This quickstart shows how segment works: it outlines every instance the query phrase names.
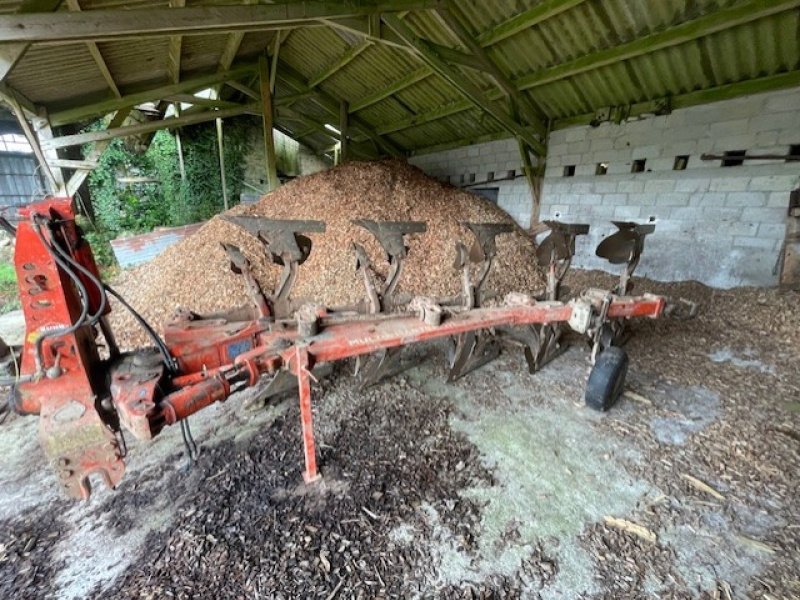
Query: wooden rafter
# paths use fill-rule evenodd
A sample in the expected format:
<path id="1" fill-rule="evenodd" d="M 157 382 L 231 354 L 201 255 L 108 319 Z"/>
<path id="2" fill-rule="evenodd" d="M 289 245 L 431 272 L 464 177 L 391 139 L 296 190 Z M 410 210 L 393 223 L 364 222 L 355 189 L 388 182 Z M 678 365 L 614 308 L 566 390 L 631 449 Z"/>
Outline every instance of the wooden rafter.
<path id="1" fill-rule="evenodd" d="M 270 90 L 274 95 L 277 78 L 278 61 L 280 53 L 281 45 L 290 32 L 285 32 L 282 30 L 278 30 L 274 36 L 273 45 L 271 56 L 270 81 Z"/>
<path id="2" fill-rule="evenodd" d="M 24 113 L 22 108 L 15 97 L 13 95 L 4 99 L 11 107 L 23 132 L 31 147 L 49 184 L 51 193 L 58 190 L 59 184 L 53 170 L 48 163 L 47 159 L 40 145 L 38 137 L 34 132 Z"/>
<path id="3" fill-rule="evenodd" d="M 223 82 L 228 86 L 255 100 L 260 100 L 261 97 L 259 93 L 248 86 L 238 81 L 232 80 Z"/>
<path id="4" fill-rule="evenodd" d="M 485 69 L 492 77 L 500 88 L 517 106 L 523 117 L 532 123 L 541 123 L 545 116 L 540 107 L 534 105 L 524 93 L 519 92 L 506 75 L 488 55 L 463 24 L 464 18 L 463 13 L 456 3 L 451 0 L 448 4 L 446 9 L 441 9 L 437 12 L 445 24 L 461 43 L 472 52 L 475 57 L 484 65 Z"/>
<path id="5" fill-rule="evenodd" d="M 417 51 L 421 59 L 464 96 L 470 102 L 500 123 L 507 131 L 513 135 L 522 137 L 538 155 L 544 154 L 545 149 L 543 144 L 530 129 L 514 120 L 510 115 L 493 102 L 475 85 L 440 57 L 400 19 L 393 15 L 384 14 L 381 19 L 391 28 L 408 44 Z"/>
<path id="6" fill-rule="evenodd" d="M 229 34 L 228 33 L 228 38 L 220 58 L 218 66 L 218 71 L 225 71 L 230 69 L 238 52 L 245 34 L 245 31 L 235 31 Z M 254 3 L 253 0 L 242 0 L 245 5 Z"/>
<path id="7" fill-rule="evenodd" d="M 9 43 L 0 44 L 0 82 L 4 81 L 28 49 L 29 43 Z M 17 9 L 18 14 L 26 13 L 45 12 L 55 11 L 61 3 L 61 0 L 24 0 Z"/>
<path id="8" fill-rule="evenodd" d="M 112 9 L 97 9 L 80 14 L 68 13 L 51 14 L 45 13 L 0 15 L 0 38 L 5 42 L 46 43 L 69 43 L 77 41 L 104 41 L 123 38 L 182 34 L 187 35 L 220 32 L 273 30 L 310 24 L 320 19 L 364 16 L 411 9 L 418 10 L 436 8 L 442 0 L 396 0 L 382 4 L 328 2 L 308 0 L 281 4 L 257 5 L 196 6 L 183 8 L 152 8 L 136 10 Z"/>
<path id="9" fill-rule="evenodd" d="M 229 71 L 200 76 L 185 80 L 177 84 L 168 84 L 115 98 L 51 113 L 49 118 L 54 126 L 81 121 L 91 117 L 100 116 L 127 107 L 158 100 L 177 94 L 195 91 L 224 82 L 234 81 L 255 72 L 256 64 L 246 64 L 234 68 Z"/>
<path id="10" fill-rule="evenodd" d="M 800 7 L 800 0 L 747 0 L 700 17 L 673 26 L 659 32 L 640 37 L 632 41 L 598 51 L 568 62 L 556 65 L 518 78 L 514 82 L 517 89 L 524 90 L 561 80 L 588 71 L 677 45 L 772 15 Z"/>
<path id="11" fill-rule="evenodd" d="M 351 128 L 365 135 L 389 154 L 395 156 L 403 156 L 403 151 L 388 139 L 377 134 L 372 126 L 354 115 L 350 119 Z M 285 63 L 280 62 L 278 77 L 297 92 L 307 92 L 312 90 L 302 76 Z M 311 99 L 327 112 L 334 119 L 338 120 L 339 116 L 341 99 L 336 98 L 318 88 L 314 88 Z"/>
<path id="12" fill-rule="evenodd" d="M 86 42 L 86 46 L 109 88 L 116 97 L 120 98 L 121 94 L 104 58 L 96 42 Z M 79 0 L 66 0 L 67 5 L 71 11 L 78 12 L 82 10 Z"/>
<path id="13" fill-rule="evenodd" d="M 310 88 L 316 87 L 345 67 L 373 44 L 369 41 L 365 41 L 350 47 L 331 63 L 309 79 L 308 84 Z"/>
<path id="14" fill-rule="evenodd" d="M 495 44 L 524 30 L 534 26 L 544 21 L 584 2 L 586 0 L 544 0 L 525 11 L 517 14 L 478 36 L 477 41 L 483 48 Z"/>
<path id="15" fill-rule="evenodd" d="M 182 35 L 172 35 L 169 39 L 169 44 L 167 60 L 167 69 L 169 80 L 176 85 L 180 80 L 182 49 Z M 169 4 L 171 8 L 181 8 L 185 7 L 185 0 L 170 0 Z"/>
<path id="16" fill-rule="evenodd" d="M 219 110 L 211 110 L 178 117 L 167 118 L 155 121 L 150 121 L 140 124 L 58 137 L 43 143 L 43 148 L 61 148 L 70 146 L 81 145 L 86 143 L 151 133 L 163 129 L 167 129 L 205 122 L 220 118 L 226 118 L 248 113 L 258 112 L 260 108 L 254 104 Z"/>
<path id="17" fill-rule="evenodd" d="M 350 108 L 350 112 L 356 112 L 379 102 L 425 79 L 434 73 L 428 66 L 422 66 L 403 77 L 391 83 L 384 86 L 374 93 L 359 99 L 351 103 Z"/>

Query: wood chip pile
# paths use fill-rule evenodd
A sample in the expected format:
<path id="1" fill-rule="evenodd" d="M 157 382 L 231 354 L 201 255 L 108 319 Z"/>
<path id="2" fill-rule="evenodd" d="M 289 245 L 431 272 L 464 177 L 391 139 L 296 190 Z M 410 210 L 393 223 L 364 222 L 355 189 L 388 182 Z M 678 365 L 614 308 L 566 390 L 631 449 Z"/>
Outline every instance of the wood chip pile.
<path id="1" fill-rule="evenodd" d="M 354 219 L 426 221 L 428 232 L 407 237 L 410 250 L 398 290 L 416 295 L 446 296 L 460 292 L 460 274 L 454 267 L 456 240 L 471 246 L 474 237 L 460 222 L 512 222 L 510 217 L 495 205 L 475 195 L 444 185 L 402 161 L 354 162 L 288 183 L 253 205 L 235 207 L 230 213 L 281 219 L 313 219 L 326 221 L 326 233 L 309 235 L 314 245 L 309 258 L 300 268 L 292 298 L 333 306 L 353 304 L 364 298 L 364 288 L 355 271 L 351 241 L 363 244 L 377 269 L 385 274 L 387 265 L 377 241 L 367 231 L 350 223 Z M 229 260 L 219 244 L 224 241 L 239 246 L 251 262 L 255 275 L 266 291 L 274 289 L 281 268 L 269 262 L 260 243 L 254 236 L 216 216 L 194 235 L 173 246 L 147 265 L 123 274 L 116 289 L 159 330 L 179 306 L 202 313 L 233 308 L 247 303 L 243 278 L 230 273 Z M 536 264 L 532 240 L 519 227 L 514 233 L 498 237 L 498 256 L 485 288 L 502 294 L 512 291 L 531 293 L 544 288 L 544 276 Z M 127 348 L 150 343 L 136 323 L 119 305 L 115 305 L 111 320 L 120 345 Z"/>

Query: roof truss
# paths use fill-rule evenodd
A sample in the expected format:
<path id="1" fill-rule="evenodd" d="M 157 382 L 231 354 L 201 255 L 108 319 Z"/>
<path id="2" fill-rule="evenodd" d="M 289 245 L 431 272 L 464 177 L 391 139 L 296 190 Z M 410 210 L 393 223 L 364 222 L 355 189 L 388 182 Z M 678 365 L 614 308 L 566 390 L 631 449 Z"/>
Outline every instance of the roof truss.
<path id="1" fill-rule="evenodd" d="M 441 4 L 441 0 L 397 0 L 381 3 L 346 3 L 320 0 L 316 1 L 309 0 L 282 4 L 199 6 L 179 8 L 153 8 L 133 10 L 107 9 L 94 10 L 79 14 L 71 13 L 40 13 L 0 15 L 0 38 L 5 42 L 34 43 L 68 43 L 78 41 L 106 41 L 123 38 L 180 34 L 205 34 L 217 32 L 260 31 L 307 25 L 322 19 L 355 17 L 409 10 L 419 10 L 435 8 Z"/>

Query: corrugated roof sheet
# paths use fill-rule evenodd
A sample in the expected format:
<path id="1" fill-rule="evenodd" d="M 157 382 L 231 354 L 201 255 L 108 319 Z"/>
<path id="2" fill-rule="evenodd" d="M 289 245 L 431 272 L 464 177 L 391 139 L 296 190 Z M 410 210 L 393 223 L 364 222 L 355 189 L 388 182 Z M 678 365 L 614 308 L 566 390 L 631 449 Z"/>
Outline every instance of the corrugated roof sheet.
<path id="1" fill-rule="evenodd" d="M 776 0 L 776 4 L 751 2 L 755 10 L 771 6 L 783 6 L 783 11 L 673 45 L 577 73 L 519 92 L 542 109 L 547 119 L 556 120 L 589 114 L 608 106 L 636 103 L 787 72 L 800 72 L 800 4 Z M 483 48 L 488 57 L 511 82 L 543 71 L 732 7 L 749 4 L 743 0 L 575 0 L 540 22 L 522 28 Z M 464 101 L 461 91 L 435 73 L 357 111 L 357 117 L 407 151 L 495 134 L 503 130 L 501 124 Z M 49 108 L 71 106 L 110 95 L 109 89 L 83 43 L 64 46 L 32 46 L 10 75 L 8 82 L 33 102 Z M 343 99 L 354 104 L 417 71 L 426 64 L 412 51 L 376 42 L 318 85 L 329 105 L 307 99 L 294 103 L 293 110 L 323 124 L 338 121 L 329 104 Z M 280 83 L 281 68 L 290 67 L 308 82 L 337 62 L 343 54 L 364 41 L 359 33 L 317 24 L 313 27 L 292 29 L 281 45 L 277 98 L 298 92 L 295 86 Z M 121 92 L 167 83 L 167 36 L 102 43 L 98 46 Z M 476 39 L 527 10 L 537 11 L 543 2 L 530 1 L 484 0 L 456 3 L 465 29 Z M 184 75 L 216 72 L 229 35 L 183 35 L 181 68 Z M 466 46 L 435 11 L 411 11 L 403 17 L 416 35 L 437 44 L 468 53 Z M 507 111 L 504 95 L 488 72 L 455 65 L 452 72 L 491 98 L 499 110 Z M 252 62 L 265 48 L 269 49 L 275 32 L 252 32 L 244 35 L 235 62 Z M 168 0 L 80 0 L 83 9 L 164 6 Z M 306 140 L 317 147 L 330 146 L 330 137 L 315 132 Z M 18 0 L 0 0 L 0 13 L 14 11 L 19 4 Z M 294 122 L 284 121 L 279 123 L 294 132 L 310 129 Z M 209 0 L 188 0 L 187 6 L 207 4 Z"/>

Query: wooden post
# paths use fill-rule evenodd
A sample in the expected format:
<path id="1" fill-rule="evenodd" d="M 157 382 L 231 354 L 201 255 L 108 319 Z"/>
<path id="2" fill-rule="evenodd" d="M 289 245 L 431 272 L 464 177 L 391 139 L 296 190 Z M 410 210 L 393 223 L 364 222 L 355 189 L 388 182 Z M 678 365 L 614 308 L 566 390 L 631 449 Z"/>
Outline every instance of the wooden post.
<path id="1" fill-rule="evenodd" d="M 277 169 L 276 158 L 273 134 L 273 116 L 272 95 L 270 89 L 270 81 L 269 72 L 266 56 L 262 54 L 259 58 L 258 67 L 261 99 L 265 149 L 267 182 L 268 191 L 272 191 L 281 185 L 277 175 Z"/>
<path id="2" fill-rule="evenodd" d="M 175 135 L 177 154 L 179 165 L 179 171 L 181 179 L 181 183 L 185 185 L 186 178 L 185 165 L 181 139 L 180 128 L 175 128 Z M 180 102 L 175 102 L 174 105 L 175 116 L 180 116 L 181 106 Z"/>
<path id="3" fill-rule="evenodd" d="M 224 205 L 224 209 L 228 211 L 229 205 L 226 178 L 226 174 L 224 157 L 223 138 L 222 119 L 216 119 L 216 126 L 220 169 L 221 181 Z"/>
<path id="4" fill-rule="evenodd" d="M 532 207 L 530 227 L 538 224 L 541 200 L 541 179 L 538 175 L 538 171 L 533 165 L 531 160 L 528 145 L 520 138 L 518 138 L 518 144 L 523 166 L 523 170 L 529 185 L 532 196 Z"/>
<path id="5" fill-rule="evenodd" d="M 340 162 L 343 163 L 349 160 L 349 153 L 348 149 L 349 139 L 348 140 L 349 132 L 348 121 L 349 109 L 347 101 L 342 100 L 340 104 L 340 120 L 339 124 L 340 134 Z"/>
<path id="6" fill-rule="evenodd" d="M 53 173 L 39 144 L 38 138 L 32 129 L 26 118 L 17 98 L 11 93 L 8 97 L 9 101 L 21 128 L 31 147 L 39 163 L 43 173 L 49 185 L 51 193 L 57 193 L 59 189 L 59 185 Z"/>

